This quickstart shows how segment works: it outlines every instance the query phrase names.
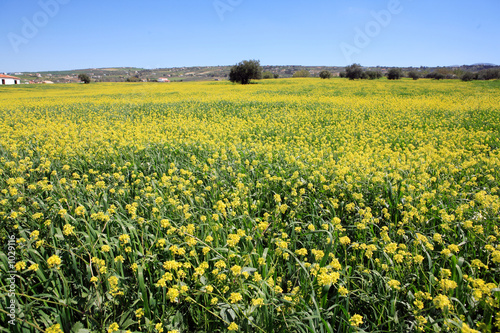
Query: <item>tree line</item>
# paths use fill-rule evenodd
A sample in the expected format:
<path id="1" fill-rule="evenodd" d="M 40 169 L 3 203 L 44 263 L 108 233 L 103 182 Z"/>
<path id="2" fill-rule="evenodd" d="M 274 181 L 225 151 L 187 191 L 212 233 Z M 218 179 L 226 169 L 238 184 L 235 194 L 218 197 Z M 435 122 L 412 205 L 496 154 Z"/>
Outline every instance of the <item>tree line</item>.
<path id="1" fill-rule="evenodd" d="M 482 80 L 500 79 L 500 68 L 494 68 L 484 69 L 476 72 L 462 71 L 455 72 L 445 68 L 441 68 L 435 71 L 428 73 L 423 73 L 413 70 L 404 73 L 401 68 L 391 68 L 385 75 L 390 80 L 396 80 L 406 76 L 415 80 L 422 78 L 434 79 L 438 80 L 445 79 L 455 79 L 459 78 L 463 81 Z M 365 71 L 359 64 L 353 64 L 345 68 L 345 72 L 340 72 L 340 77 L 348 78 L 352 80 L 357 79 L 377 79 L 384 76 L 381 71 L 373 71 L 369 70 Z"/>
<path id="2" fill-rule="evenodd" d="M 239 63 L 235 65 L 231 68 L 229 76 L 229 80 L 234 83 L 249 84 L 251 80 L 279 78 L 279 74 L 268 71 L 262 72 L 259 60 L 244 60 Z M 308 77 L 311 75 L 309 71 L 305 70 L 298 70 L 292 76 L 296 78 L 301 77 Z M 324 70 L 319 73 L 319 76 L 324 79 L 330 78 L 333 74 L 331 72 Z"/>
<path id="3" fill-rule="evenodd" d="M 492 68 L 481 70 L 477 72 L 454 72 L 446 68 L 439 68 L 438 70 L 428 73 L 423 73 L 416 70 L 411 70 L 405 73 L 401 68 L 391 68 L 384 74 L 379 70 L 364 70 L 361 65 L 355 63 L 345 68 L 345 71 L 338 75 L 343 78 L 347 78 L 352 80 L 359 79 L 368 79 L 372 80 L 381 78 L 385 76 L 390 80 L 397 80 L 403 77 L 408 77 L 417 80 L 420 78 L 426 78 L 439 80 L 444 79 L 454 79 L 459 78 L 464 81 L 481 80 L 500 79 L 500 68 Z M 264 79 L 277 78 L 280 76 L 269 71 L 262 73 L 262 69 L 258 60 L 244 60 L 231 68 L 229 79 L 231 82 L 235 82 L 243 84 L 248 84 L 253 79 Z M 310 72 L 304 69 L 295 72 L 292 77 L 311 77 Z M 333 76 L 331 72 L 324 70 L 319 73 L 319 77 L 323 79 L 328 79 Z"/>
<path id="4" fill-rule="evenodd" d="M 439 80 L 444 79 L 460 79 L 464 81 L 500 79 L 500 67 L 483 69 L 475 72 L 465 71 L 458 69 L 452 70 L 448 68 L 439 68 L 431 72 L 424 72 L 415 70 L 405 71 L 400 68 L 390 68 L 385 74 L 378 70 L 366 70 L 359 64 L 355 63 L 346 67 L 344 71 L 339 73 L 340 78 L 347 78 L 351 80 L 360 79 L 368 79 L 372 80 L 379 79 L 385 76 L 390 80 L 397 80 L 406 77 L 416 80 L 420 78 L 426 78 Z M 234 83 L 248 84 L 253 80 L 268 79 L 279 78 L 279 74 L 268 71 L 263 71 L 259 60 L 244 60 L 230 68 L 229 80 Z M 294 78 L 306 77 L 310 77 L 311 73 L 305 69 L 301 69 L 292 74 Z M 319 73 L 319 77 L 323 79 L 330 79 L 333 75 L 329 70 L 324 70 Z M 82 82 L 87 83 L 91 82 L 90 77 L 86 74 L 81 74 L 77 76 Z M 126 82 L 136 82 L 141 81 L 137 74 L 136 76 L 127 78 Z"/>

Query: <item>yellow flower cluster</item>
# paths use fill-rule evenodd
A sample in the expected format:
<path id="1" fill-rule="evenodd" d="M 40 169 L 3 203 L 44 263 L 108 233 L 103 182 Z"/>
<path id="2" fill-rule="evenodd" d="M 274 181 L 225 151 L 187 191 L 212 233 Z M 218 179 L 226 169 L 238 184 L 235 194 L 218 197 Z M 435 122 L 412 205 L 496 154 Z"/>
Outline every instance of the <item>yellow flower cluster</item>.
<path id="1" fill-rule="evenodd" d="M 51 257 L 47 259 L 47 263 L 49 268 L 54 268 L 52 267 L 57 266 L 61 265 L 62 261 L 60 257 L 56 255 L 52 255 Z M 59 268 L 58 266 L 57 268 Z"/>

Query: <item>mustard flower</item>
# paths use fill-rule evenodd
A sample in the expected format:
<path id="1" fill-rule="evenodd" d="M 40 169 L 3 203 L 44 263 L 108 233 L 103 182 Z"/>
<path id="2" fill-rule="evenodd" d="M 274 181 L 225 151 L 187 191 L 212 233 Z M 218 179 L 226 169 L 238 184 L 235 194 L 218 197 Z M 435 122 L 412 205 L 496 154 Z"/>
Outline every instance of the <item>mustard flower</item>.
<path id="1" fill-rule="evenodd" d="M 15 266 L 16 271 L 20 271 L 25 269 L 26 267 L 26 262 L 22 261 L 20 261 L 16 263 Z"/>
<path id="2" fill-rule="evenodd" d="M 111 324 L 108 328 L 108 333 L 112 333 L 118 331 L 119 329 L 119 325 L 115 322 Z"/>
<path id="3" fill-rule="evenodd" d="M 60 257 L 56 255 L 52 255 L 47 261 L 49 268 L 53 268 L 55 266 L 59 266 L 62 262 L 61 258 Z"/>
<path id="4" fill-rule="evenodd" d="M 239 329 L 238 325 L 234 322 L 233 322 L 228 326 L 228 330 L 231 331 L 237 331 Z"/>
<path id="5" fill-rule="evenodd" d="M 48 333 L 63 333 L 63 331 L 60 326 L 60 324 L 56 324 L 54 325 L 53 325 L 47 328 L 45 332 Z"/>
<path id="6" fill-rule="evenodd" d="M 229 298 L 230 302 L 232 303 L 236 303 L 242 300 L 243 298 L 241 294 L 237 292 L 235 293 L 231 293 L 230 297 Z"/>
<path id="7" fill-rule="evenodd" d="M 359 327 L 363 322 L 363 317 L 361 315 L 357 314 L 356 314 L 352 316 L 351 317 L 349 321 L 350 325 L 354 327 Z"/>

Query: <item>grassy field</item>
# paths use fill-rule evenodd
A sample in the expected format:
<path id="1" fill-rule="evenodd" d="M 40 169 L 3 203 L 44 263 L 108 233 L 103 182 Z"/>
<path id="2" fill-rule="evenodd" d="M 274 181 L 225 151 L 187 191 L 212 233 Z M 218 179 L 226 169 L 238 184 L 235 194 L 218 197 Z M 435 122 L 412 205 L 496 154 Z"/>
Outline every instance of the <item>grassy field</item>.
<path id="1" fill-rule="evenodd" d="M 0 332 L 225 332 L 230 331 L 253 332 L 494 332 L 500 330 L 500 232 L 499 228 L 500 122 L 500 82 L 419 81 L 350 81 L 343 79 L 290 79 L 265 81 L 246 86 L 220 82 L 169 84 L 104 84 L 0 87 L 0 273 Z M 9 305 L 16 304 L 15 319 L 9 316 Z"/>

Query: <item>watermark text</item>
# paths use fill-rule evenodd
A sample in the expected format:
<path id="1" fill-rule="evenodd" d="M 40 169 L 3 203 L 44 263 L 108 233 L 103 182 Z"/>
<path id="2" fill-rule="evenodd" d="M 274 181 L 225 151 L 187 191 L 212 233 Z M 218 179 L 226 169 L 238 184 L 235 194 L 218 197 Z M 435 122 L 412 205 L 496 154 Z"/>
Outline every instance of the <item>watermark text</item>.
<path id="1" fill-rule="evenodd" d="M 7 285 L 7 294 L 9 301 L 7 307 L 8 317 L 11 319 L 7 322 L 11 325 L 15 325 L 16 313 L 16 309 L 17 307 L 15 294 L 16 290 L 16 272 L 15 268 L 16 258 L 16 239 L 15 235 L 11 235 L 8 239 L 7 255 L 8 261 L 8 268 L 9 270 L 6 275 Z"/>
<path id="2" fill-rule="evenodd" d="M 362 49 L 368 47 L 372 40 L 378 36 L 381 33 L 382 29 L 388 27 L 394 16 L 398 15 L 404 10 L 400 0 L 389 0 L 386 9 L 378 11 L 371 11 L 370 14 L 373 19 L 365 24 L 364 28 L 354 27 L 355 35 L 352 43 L 341 42 L 339 46 L 346 60 L 350 63 L 352 63 L 352 56 L 361 53 Z"/>
<path id="3" fill-rule="evenodd" d="M 34 14 L 31 18 L 26 17 L 22 17 L 22 27 L 20 33 L 10 32 L 7 37 L 15 53 L 18 53 L 21 45 L 26 44 L 31 40 L 36 37 L 40 30 L 48 24 L 51 18 L 55 17 L 60 12 L 60 5 L 68 4 L 71 0 L 39 0 L 38 4 L 41 9 Z"/>
<path id="4" fill-rule="evenodd" d="M 224 21 L 224 16 L 225 16 L 227 12 L 231 12 L 237 7 L 243 3 L 243 0 L 216 0 L 213 2 L 213 6 L 221 21 Z"/>

